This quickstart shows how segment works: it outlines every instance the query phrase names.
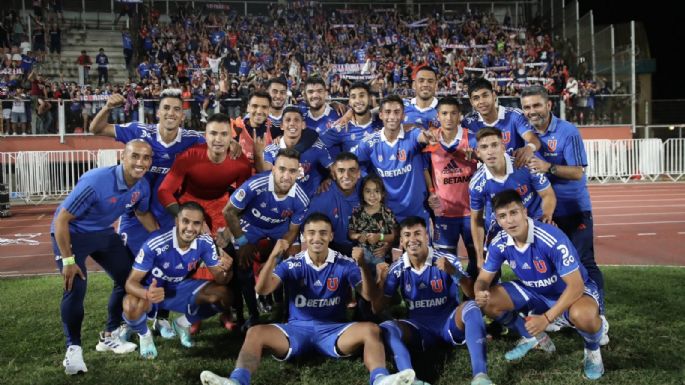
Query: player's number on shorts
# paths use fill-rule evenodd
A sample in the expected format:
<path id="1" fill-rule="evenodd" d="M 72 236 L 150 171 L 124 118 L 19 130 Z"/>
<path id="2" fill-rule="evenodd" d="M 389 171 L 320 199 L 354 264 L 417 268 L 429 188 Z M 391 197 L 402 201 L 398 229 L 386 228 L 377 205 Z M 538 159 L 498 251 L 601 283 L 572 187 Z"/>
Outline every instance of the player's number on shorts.
<path id="1" fill-rule="evenodd" d="M 573 256 L 570 253 L 567 246 L 565 245 L 560 245 L 556 248 L 561 252 L 562 256 L 562 262 L 564 266 L 569 266 L 575 261 Z"/>

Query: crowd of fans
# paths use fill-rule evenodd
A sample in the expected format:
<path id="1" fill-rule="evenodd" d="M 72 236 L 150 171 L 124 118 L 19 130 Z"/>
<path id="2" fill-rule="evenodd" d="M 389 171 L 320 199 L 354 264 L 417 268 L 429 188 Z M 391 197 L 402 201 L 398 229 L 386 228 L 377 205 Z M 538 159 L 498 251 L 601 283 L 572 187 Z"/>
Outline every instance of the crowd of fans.
<path id="1" fill-rule="evenodd" d="M 508 14 L 501 22 L 492 14 L 447 12 L 408 17 L 394 9 L 328 11 L 307 2 L 294 2 L 287 6 L 271 3 L 266 14 L 245 16 L 238 10 L 216 4 L 192 7 L 191 3 L 181 4 L 163 22 L 159 11 L 153 8 L 145 11 L 138 37 L 122 30 L 124 53 L 130 76 L 126 84 L 108 84 L 107 70 L 109 63 L 102 49 L 94 62 L 84 50 L 75 63 L 85 70 L 84 84 L 40 77 L 35 68 L 50 55 L 61 54 L 61 1 L 34 2 L 32 42 L 27 43 L 27 28 L 14 10 L 7 12 L 0 25 L 0 43 L 5 54 L 0 69 L 0 98 L 3 108 L 2 134 L 26 134 L 34 112 L 36 117 L 29 133 L 56 133 L 56 99 L 66 99 L 67 132 L 82 131 L 108 94 L 119 92 L 126 96 L 127 105 L 111 117 L 112 122 L 141 119 L 153 123 L 157 97 L 162 87 L 183 88 L 188 128 L 201 129 L 205 111 L 221 110 L 234 117 L 242 112 L 246 96 L 273 77 L 282 77 L 287 80 L 292 101 L 300 101 L 304 79 L 317 74 L 327 81 L 330 98 L 347 98 L 349 86 L 357 80 L 367 81 L 376 95 L 412 96 L 411 78 L 418 67 L 429 65 L 439 73 L 438 94 L 466 98 L 466 85 L 472 78 L 484 76 L 492 82 L 495 90 L 500 97 L 516 96 L 524 86 L 543 84 L 551 94 L 560 95 L 567 104 L 567 118 L 582 124 L 600 122 L 604 117 L 594 115 L 595 95 L 611 93 L 605 82 L 579 81 L 573 77 L 561 54 L 563 43 L 555 40 L 535 21 L 523 28 L 513 25 Z M 121 15 L 130 15 L 131 5 L 122 5 Z M 135 39 L 140 41 L 138 54 L 134 55 Z M 143 103 L 144 117 L 139 116 L 139 103 Z M 98 71 L 87 73 L 90 66 L 97 66 Z"/>

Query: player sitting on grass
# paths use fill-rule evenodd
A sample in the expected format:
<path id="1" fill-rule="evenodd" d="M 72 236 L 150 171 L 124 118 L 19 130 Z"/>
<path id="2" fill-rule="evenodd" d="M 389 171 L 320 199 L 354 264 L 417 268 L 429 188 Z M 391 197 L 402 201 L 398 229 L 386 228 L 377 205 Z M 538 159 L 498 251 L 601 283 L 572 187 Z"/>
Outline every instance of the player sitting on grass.
<path id="1" fill-rule="evenodd" d="M 347 357 L 362 348 L 365 365 L 370 373 L 370 385 L 410 385 L 414 379 L 414 371 L 410 369 L 391 375 L 385 367 L 385 354 L 379 326 L 368 322 L 344 322 L 346 308 L 351 292 L 349 286 L 356 287 L 364 298 L 370 301 L 377 295 L 377 287 L 373 284 L 370 271 L 366 265 L 361 247 L 353 249 L 354 260 L 328 248 L 333 236 L 331 220 L 323 214 L 315 213 L 308 217 L 304 223 L 304 240 L 308 246 L 307 250 L 281 262 L 280 257 L 288 249 L 288 242 L 282 239 L 278 240 L 260 274 L 256 290 L 261 295 L 269 295 L 281 285 L 285 285 L 289 306 L 289 322 L 282 324 L 258 325 L 249 329 L 230 378 L 223 378 L 209 371 L 203 371 L 200 377 L 203 385 L 249 385 L 251 374 L 255 372 L 265 349 L 272 351 L 277 359 L 287 360 L 312 352 L 334 358 Z"/>

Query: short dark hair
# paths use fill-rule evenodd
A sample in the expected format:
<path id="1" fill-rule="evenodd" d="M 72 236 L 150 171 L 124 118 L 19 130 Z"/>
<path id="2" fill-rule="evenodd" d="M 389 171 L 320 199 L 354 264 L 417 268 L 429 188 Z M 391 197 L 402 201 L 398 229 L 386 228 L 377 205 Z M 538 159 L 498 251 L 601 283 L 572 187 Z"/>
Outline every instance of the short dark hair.
<path id="1" fill-rule="evenodd" d="M 495 127 L 486 127 L 482 128 L 476 132 L 476 141 L 478 142 L 483 138 L 490 136 L 496 136 L 499 138 L 503 137 L 502 136 L 502 131 L 499 129 Z"/>
<path id="2" fill-rule="evenodd" d="M 287 91 L 288 85 L 286 81 L 283 77 L 276 77 L 269 79 L 266 85 L 267 90 L 271 85 L 276 84 L 283 85 L 286 89 Z"/>
<path id="3" fill-rule="evenodd" d="M 327 216 L 327 215 L 320 212 L 315 212 L 313 213 L 307 217 L 302 226 L 303 230 L 309 223 L 316 222 L 324 222 L 328 224 L 331 228 L 332 231 L 333 227 L 331 219 Z"/>
<path id="4" fill-rule="evenodd" d="M 282 116 L 283 117 L 288 113 L 295 113 L 299 115 L 300 115 L 300 117 L 304 118 L 304 116 L 301 110 L 296 106 L 291 105 L 286 107 L 285 107 L 283 111 Z"/>
<path id="5" fill-rule="evenodd" d="M 277 159 L 282 156 L 288 158 L 297 160 L 299 163 L 300 157 L 300 153 L 296 150 L 292 148 L 283 148 L 278 151 L 278 152 L 275 158 L 276 159 Z"/>
<path id="6" fill-rule="evenodd" d="M 490 92 L 494 92 L 494 90 L 491 82 L 484 78 L 485 77 L 481 77 L 475 79 L 469 83 L 468 88 L 468 93 L 469 97 L 470 97 L 472 93 L 481 89 L 486 89 L 490 91 Z"/>
<path id="7" fill-rule="evenodd" d="M 441 106 L 445 105 L 454 106 L 456 107 L 458 111 L 461 111 L 461 104 L 458 99 L 450 96 L 440 98 L 437 104 L 436 109 L 437 110 L 439 110 Z"/>
<path id="8" fill-rule="evenodd" d="M 230 118 L 227 114 L 223 113 L 216 113 L 207 118 L 206 126 L 213 122 L 230 124 Z"/>
<path id="9" fill-rule="evenodd" d="M 534 96 L 538 96 L 542 97 L 545 101 L 549 101 L 549 95 L 547 90 L 543 87 L 538 85 L 533 85 L 535 86 L 530 86 L 522 89 L 520 97 L 523 98 L 523 97 Z"/>
<path id="10" fill-rule="evenodd" d="M 493 197 L 491 201 L 493 209 L 493 212 L 500 208 L 504 207 L 512 203 L 516 203 L 523 206 L 523 202 L 521 197 L 518 192 L 512 189 L 508 189 L 498 193 Z"/>
<path id="11" fill-rule="evenodd" d="M 370 86 L 367 83 L 363 82 L 355 82 L 351 85 L 350 85 L 349 89 L 350 93 L 353 89 L 363 89 L 369 94 L 371 94 Z"/>
<path id="12" fill-rule="evenodd" d="M 346 152 L 341 152 L 337 154 L 335 158 L 335 162 L 342 161 L 352 160 L 358 163 L 359 163 L 358 157 L 353 153 L 348 151 L 344 151 Z"/>
<path id="13" fill-rule="evenodd" d="M 432 72 L 437 78 L 438 76 L 438 72 L 432 67 L 427 65 L 421 67 L 416 70 L 416 74 L 417 76 L 419 72 L 423 71 L 427 71 Z"/>
<path id="14" fill-rule="evenodd" d="M 250 94 L 247 100 L 249 104 L 252 99 L 256 97 L 260 98 L 264 98 L 268 99 L 269 103 L 270 104 L 272 100 L 270 95 L 268 92 L 261 90 L 257 90 L 250 93 Z"/>
<path id="15" fill-rule="evenodd" d="M 426 222 L 423 218 L 416 216 L 409 216 L 400 222 L 399 227 L 400 230 L 418 225 L 420 225 L 425 228 L 426 226 Z"/>
<path id="16" fill-rule="evenodd" d="M 325 90 L 327 86 L 324 80 L 319 76 L 313 76 L 307 78 L 304 84 L 305 90 L 307 86 L 312 85 L 322 85 Z"/>
<path id="17" fill-rule="evenodd" d="M 205 219 L 206 215 L 204 208 L 198 203 L 194 201 L 188 201 L 186 202 L 181 204 L 180 203 L 177 215 L 178 217 L 182 211 L 185 210 L 198 211 L 202 213 L 203 219 L 204 217 Z"/>
<path id="18" fill-rule="evenodd" d="M 381 100 L 380 104 L 380 108 L 382 111 L 383 106 L 388 103 L 399 103 L 403 110 L 404 110 L 404 103 L 401 97 L 397 95 L 389 95 Z"/>

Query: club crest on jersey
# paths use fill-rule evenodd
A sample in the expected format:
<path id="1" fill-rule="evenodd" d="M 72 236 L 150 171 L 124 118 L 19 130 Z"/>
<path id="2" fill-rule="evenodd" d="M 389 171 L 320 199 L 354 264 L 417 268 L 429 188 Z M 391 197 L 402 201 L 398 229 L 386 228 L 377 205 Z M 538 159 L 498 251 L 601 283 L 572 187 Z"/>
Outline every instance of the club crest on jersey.
<path id="1" fill-rule="evenodd" d="M 337 277 L 333 277 L 331 278 L 327 278 L 327 282 L 326 285 L 329 291 L 336 291 L 339 285 L 339 281 Z"/>
<path id="2" fill-rule="evenodd" d="M 535 267 L 536 271 L 540 272 L 538 273 L 543 273 L 547 272 L 547 267 L 545 261 L 539 260 L 533 260 L 533 263 Z"/>
<path id="3" fill-rule="evenodd" d="M 131 196 L 131 199 L 130 204 L 133 205 L 137 202 L 140 197 L 141 194 L 140 191 L 134 191 Z"/>
<path id="4" fill-rule="evenodd" d="M 431 280 L 431 286 L 432 290 L 436 293 L 441 293 L 443 290 L 443 280 L 441 279 L 433 279 L 435 280 Z"/>
<path id="5" fill-rule="evenodd" d="M 516 187 L 516 190 L 521 197 L 525 196 L 528 192 L 528 186 L 526 185 L 518 185 L 520 186 Z"/>
<path id="6" fill-rule="evenodd" d="M 397 155 L 398 160 L 403 162 L 406 161 L 407 157 L 406 151 L 403 149 L 399 151 Z"/>
<path id="7" fill-rule="evenodd" d="M 235 195 L 237 201 L 242 201 L 246 195 L 245 190 L 241 189 L 236 193 L 236 197 Z"/>
<path id="8" fill-rule="evenodd" d="M 509 144 L 509 143 L 511 139 L 511 133 L 509 132 L 504 131 L 503 133 L 502 131 L 502 139 L 504 144 Z"/>
<path id="9" fill-rule="evenodd" d="M 196 270 L 195 269 L 196 267 L 198 262 L 197 261 L 193 261 L 188 263 L 188 271 Z"/>
<path id="10" fill-rule="evenodd" d="M 282 218 L 286 218 L 291 216 L 293 215 L 293 211 L 288 209 L 286 209 L 281 212 L 281 216 Z"/>
<path id="11" fill-rule="evenodd" d="M 548 139 L 547 142 L 548 150 L 549 148 L 550 152 L 555 152 L 557 147 L 557 143 L 558 143 L 556 139 Z"/>

